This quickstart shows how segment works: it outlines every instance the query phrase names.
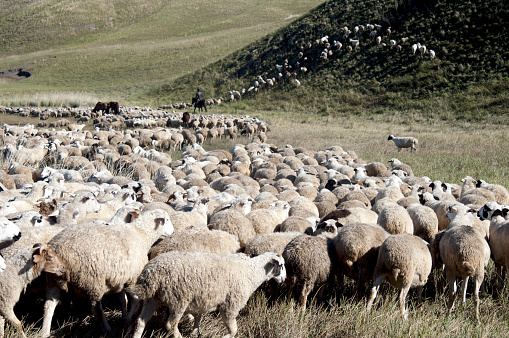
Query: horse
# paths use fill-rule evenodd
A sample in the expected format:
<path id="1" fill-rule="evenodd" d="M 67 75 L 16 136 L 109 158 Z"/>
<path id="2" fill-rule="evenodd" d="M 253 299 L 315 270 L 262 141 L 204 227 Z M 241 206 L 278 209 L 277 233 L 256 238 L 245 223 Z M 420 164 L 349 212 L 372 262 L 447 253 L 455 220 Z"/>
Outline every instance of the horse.
<path id="1" fill-rule="evenodd" d="M 194 113 L 196 112 L 196 108 L 200 109 L 199 110 L 200 113 L 204 107 L 206 113 L 207 111 L 206 103 L 205 99 L 203 99 L 199 100 L 195 97 L 192 98 L 192 103 L 194 106 Z"/>

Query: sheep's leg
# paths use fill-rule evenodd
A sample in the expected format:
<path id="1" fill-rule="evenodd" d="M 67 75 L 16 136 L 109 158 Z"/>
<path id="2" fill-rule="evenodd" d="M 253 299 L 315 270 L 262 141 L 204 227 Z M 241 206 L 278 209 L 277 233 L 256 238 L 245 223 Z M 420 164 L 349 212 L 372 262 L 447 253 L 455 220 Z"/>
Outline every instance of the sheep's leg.
<path id="1" fill-rule="evenodd" d="M 378 292 L 381 282 L 385 279 L 385 275 L 380 275 L 375 278 L 375 282 L 373 287 L 371 290 L 371 291 L 367 306 L 367 310 L 368 312 L 370 311 Z"/>
<path id="2" fill-rule="evenodd" d="M 199 327 L 202 316 L 202 314 L 198 314 L 194 319 L 194 321 L 193 330 L 191 334 L 194 335 L 200 335 Z"/>
<path id="3" fill-rule="evenodd" d="M 44 312 L 43 325 L 41 333 L 41 337 L 49 337 L 51 330 L 51 323 L 54 312 L 60 298 L 60 288 L 55 286 L 47 290 L 46 301 L 44 307 Z"/>
<path id="4" fill-rule="evenodd" d="M 178 328 L 178 325 L 181 319 L 184 314 L 188 304 L 186 304 L 177 309 L 170 307 L 169 310 L 169 315 L 165 326 L 168 331 L 169 331 L 173 328 L 174 337 L 178 338 L 182 337 Z M 196 321 L 195 324 L 196 326 Z"/>
<path id="5" fill-rule="evenodd" d="M 227 327 L 230 333 L 222 337 L 225 338 L 233 338 L 236 334 L 238 329 L 236 320 L 236 316 L 235 316 L 230 313 L 228 314 L 227 315 L 225 311 L 221 311 L 221 315 L 224 323 Z"/>
<path id="6" fill-rule="evenodd" d="M 299 303 L 301 307 L 302 312 L 304 312 L 306 310 L 306 306 L 307 298 L 313 287 L 307 283 L 306 283 L 302 286 L 301 295 L 300 293 Z"/>
<path id="7" fill-rule="evenodd" d="M 127 319 L 127 298 L 126 291 L 124 290 L 122 290 L 118 295 L 121 307 L 122 317 L 123 319 Z"/>
<path id="8" fill-rule="evenodd" d="M 468 276 L 463 278 L 462 289 L 462 302 L 463 306 L 465 305 L 466 301 L 466 296 L 468 284 L 469 277 Z"/>
<path id="9" fill-rule="evenodd" d="M 97 301 L 95 300 L 91 300 L 92 306 L 92 312 L 94 316 L 100 323 L 101 330 L 104 332 L 110 332 L 111 328 L 108 323 L 105 316 L 102 306 L 102 304 L 101 300 Z"/>
<path id="10" fill-rule="evenodd" d="M 4 330 L 5 320 L 3 316 L 1 314 L 0 316 L 0 337 L 3 338 L 4 336 Z"/>
<path id="11" fill-rule="evenodd" d="M 447 273 L 447 277 L 449 286 L 449 296 L 448 311 L 449 315 L 451 313 L 453 309 L 456 296 L 456 278 L 457 277 L 452 274 Z"/>
<path id="12" fill-rule="evenodd" d="M 479 298 L 479 290 L 481 285 L 483 281 L 483 275 L 479 275 L 474 278 L 474 297 L 475 315 L 476 319 L 479 324 L 480 324 L 479 305 L 480 301 Z"/>
<path id="13" fill-rule="evenodd" d="M 408 293 L 410 288 L 411 283 L 402 283 L 402 288 L 399 297 L 399 304 L 401 313 L 403 318 L 406 319 L 408 318 L 408 310 L 406 306 L 406 302 Z"/>
<path id="14" fill-rule="evenodd" d="M 21 336 L 26 337 L 21 322 L 16 316 L 12 308 L 8 309 L 7 308 L 4 314 L 5 319 L 3 320 L 7 319 L 18 331 L 21 335 Z"/>
<path id="15" fill-rule="evenodd" d="M 159 307 L 159 303 L 160 303 L 158 299 L 151 299 L 144 302 L 143 308 L 136 322 L 135 329 L 133 333 L 133 338 L 141 338 L 146 324 L 153 314 L 155 310 Z M 179 333 L 179 335 L 175 335 L 175 337 L 181 337 Z M 178 328 L 177 331 L 178 333 Z"/>

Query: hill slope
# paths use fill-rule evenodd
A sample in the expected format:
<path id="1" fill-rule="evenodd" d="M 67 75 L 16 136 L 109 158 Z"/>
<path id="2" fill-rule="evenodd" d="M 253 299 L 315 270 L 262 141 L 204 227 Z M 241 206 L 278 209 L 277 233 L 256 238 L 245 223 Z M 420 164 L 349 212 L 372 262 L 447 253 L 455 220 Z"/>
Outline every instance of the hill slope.
<path id="1" fill-rule="evenodd" d="M 0 3 L 0 72 L 22 68 L 33 75 L 18 81 L 9 77 L 0 77 L 0 99 L 28 93 L 68 91 L 96 94 L 101 100 L 116 99 L 125 102 L 147 103 L 145 96 L 146 88 L 160 85 L 221 59 L 236 50 L 285 25 L 322 2 L 321 0 L 242 1 L 234 0 L 174 0 L 170 1 L 152 0 L 95 0 L 85 1 L 63 0 L 5 0 Z"/>
<path id="2" fill-rule="evenodd" d="M 324 3 L 302 18 L 254 43 L 207 68 L 201 76 L 185 77 L 150 94 L 161 97 L 170 92 L 174 95 L 201 81 L 215 95 L 221 95 L 230 89 L 239 90 L 252 86 L 258 77 L 279 79 L 275 64 L 284 65 L 285 58 L 291 67 L 292 78 L 283 77 L 277 86 L 259 89 L 257 94 L 259 107 L 265 109 L 276 107 L 285 109 L 289 102 L 297 108 L 314 110 L 327 114 L 336 114 L 341 111 L 362 112 L 381 112 L 395 109 L 424 111 L 430 114 L 462 115 L 468 118 L 481 118 L 486 114 L 500 114 L 508 112 L 509 66 L 509 24 L 505 18 L 509 17 L 509 4 L 501 0 L 447 0 L 442 1 L 336 0 Z M 320 58 L 321 52 L 328 47 L 316 40 L 326 36 L 330 45 L 327 60 Z M 412 52 L 412 46 L 418 42 L 428 48 L 424 54 Z M 358 47 L 349 52 L 350 39 L 359 41 Z M 381 26 L 373 34 L 368 24 Z M 334 40 L 342 43 L 342 49 L 334 48 Z M 435 51 L 435 58 L 431 60 L 429 49 Z M 294 79 L 298 79 L 302 85 L 297 88 Z M 378 36 L 382 37 L 380 45 L 375 41 Z M 305 73 L 300 70 L 303 66 L 308 69 Z M 391 40 L 397 45 L 391 48 Z"/>

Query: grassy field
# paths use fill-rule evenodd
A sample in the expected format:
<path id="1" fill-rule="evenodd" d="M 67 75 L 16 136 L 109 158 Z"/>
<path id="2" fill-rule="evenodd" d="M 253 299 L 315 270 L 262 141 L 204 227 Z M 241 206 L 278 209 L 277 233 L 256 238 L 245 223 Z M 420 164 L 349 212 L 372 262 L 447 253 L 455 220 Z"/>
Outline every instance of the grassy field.
<path id="1" fill-rule="evenodd" d="M 269 142 L 281 147 L 289 144 L 295 147 L 302 146 L 312 150 L 323 150 L 333 145 L 340 145 L 346 150 L 352 150 L 364 160 L 386 162 L 394 156 L 411 165 L 416 175 L 458 184 L 467 175 L 484 179 L 489 182 L 509 186 L 509 158 L 503 155 L 509 152 L 508 136 L 504 125 L 460 122 L 453 123 L 407 115 L 332 118 L 303 113 L 288 113 L 268 111 L 253 111 L 252 116 L 257 116 L 271 123 Z M 376 334 L 383 336 L 424 336 L 457 337 L 472 336 L 481 337 L 504 336 L 509 329 L 508 295 L 507 290 L 498 298 L 494 290 L 495 275 L 492 262 L 486 275 L 487 289 L 481 300 L 481 325 L 476 325 L 473 313 L 472 302 L 468 298 L 466 308 L 459 305 L 451 317 L 446 316 L 446 295 L 441 292 L 436 293 L 432 283 L 426 290 L 426 296 L 423 305 L 412 302 L 409 321 L 402 321 L 397 310 L 396 291 L 388 285 L 384 286 L 372 312 L 368 314 L 364 312 L 364 302 L 353 299 L 353 282 L 348 282 L 345 290 L 332 294 L 325 302 L 313 303 L 303 316 L 299 316 L 293 302 L 283 295 L 274 305 L 270 305 L 263 293 L 255 294 L 239 317 L 239 337 L 371 337 Z M 58 307 L 53 325 L 55 337 L 79 336 L 84 337 L 97 337 L 101 335 L 85 304 L 68 307 L 69 301 L 64 299 L 63 304 Z M 29 312 L 21 303 L 16 312 L 25 318 L 28 337 L 35 337 L 41 325 L 43 303 L 40 299 L 35 302 L 27 300 Z M 118 337 L 124 334 L 124 327 L 115 298 L 107 298 L 105 305 L 114 332 L 104 337 Z M 411 153 L 407 150 L 399 153 L 392 141 L 386 141 L 390 133 L 403 136 L 410 135 L 420 139 L 417 153 Z M 210 313 L 203 319 L 201 331 L 204 337 L 215 337 L 227 333 L 219 317 Z M 161 310 L 148 326 L 147 336 L 168 337 L 163 328 L 165 310 Z M 241 137 L 234 141 L 226 140 L 207 142 L 204 147 L 209 150 L 219 148 L 230 149 L 237 143 L 246 143 L 248 139 Z M 20 124 L 37 121 L 29 118 L 24 119 L 11 115 L 2 115 L 2 121 Z M 180 328 L 185 336 L 192 332 L 192 324 L 184 321 Z M 89 316 L 80 324 L 76 316 L 81 312 Z M 211 107 L 211 113 L 223 113 L 219 107 Z M 6 332 L 8 337 L 16 337 L 10 327 Z"/>

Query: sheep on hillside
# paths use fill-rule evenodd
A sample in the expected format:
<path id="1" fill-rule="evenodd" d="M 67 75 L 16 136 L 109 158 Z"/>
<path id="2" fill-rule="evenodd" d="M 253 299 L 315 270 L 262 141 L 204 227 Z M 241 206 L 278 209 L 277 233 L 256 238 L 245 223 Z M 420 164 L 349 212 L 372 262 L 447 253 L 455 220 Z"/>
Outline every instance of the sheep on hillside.
<path id="1" fill-rule="evenodd" d="M 246 304 L 252 293 L 264 282 L 274 278 L 280 283 L 286 279 L 286 271 L 283 259 L 274 253 L 266 253 L 253 258 L 249 258 L 243 254 L 223 255 L 208 253 L 192 253 L 170 252 L 158 256 L 147 264 L 138 278 L 136 285 L 131 287 L 129 291 L 140 300 L 143 300 L 143 308 L 135 323 L 133 337 L 138 338 L 142 336 L 146 324 L 159 305 L 166 305 L 169 309 L 169 315 L 166 325 L 166 329 L 173 330 L 174 337 L 182 337 L 178 328 L 178 323 L 185 313 L 196 315 L 193 334 L 199 334 L 199 326 L 202 315 L 213 310 L 219 311 L 229 332 L 228 337 L 234 337 L 237 332 L 237 325 L 236 318 L 241 310 Z"/>
<path id="2" fill-rule="evenodd" d="M 410 148 L 411 152 L 415 150 L 416 152 L 416 146 L 418 145 L 418 141 L 416 138 L 412 137 L 395 137 L 393 134 L 389 135 L 388 140 L 392 140 L 398 148 L 398 153 L 403 148 Z"/>

